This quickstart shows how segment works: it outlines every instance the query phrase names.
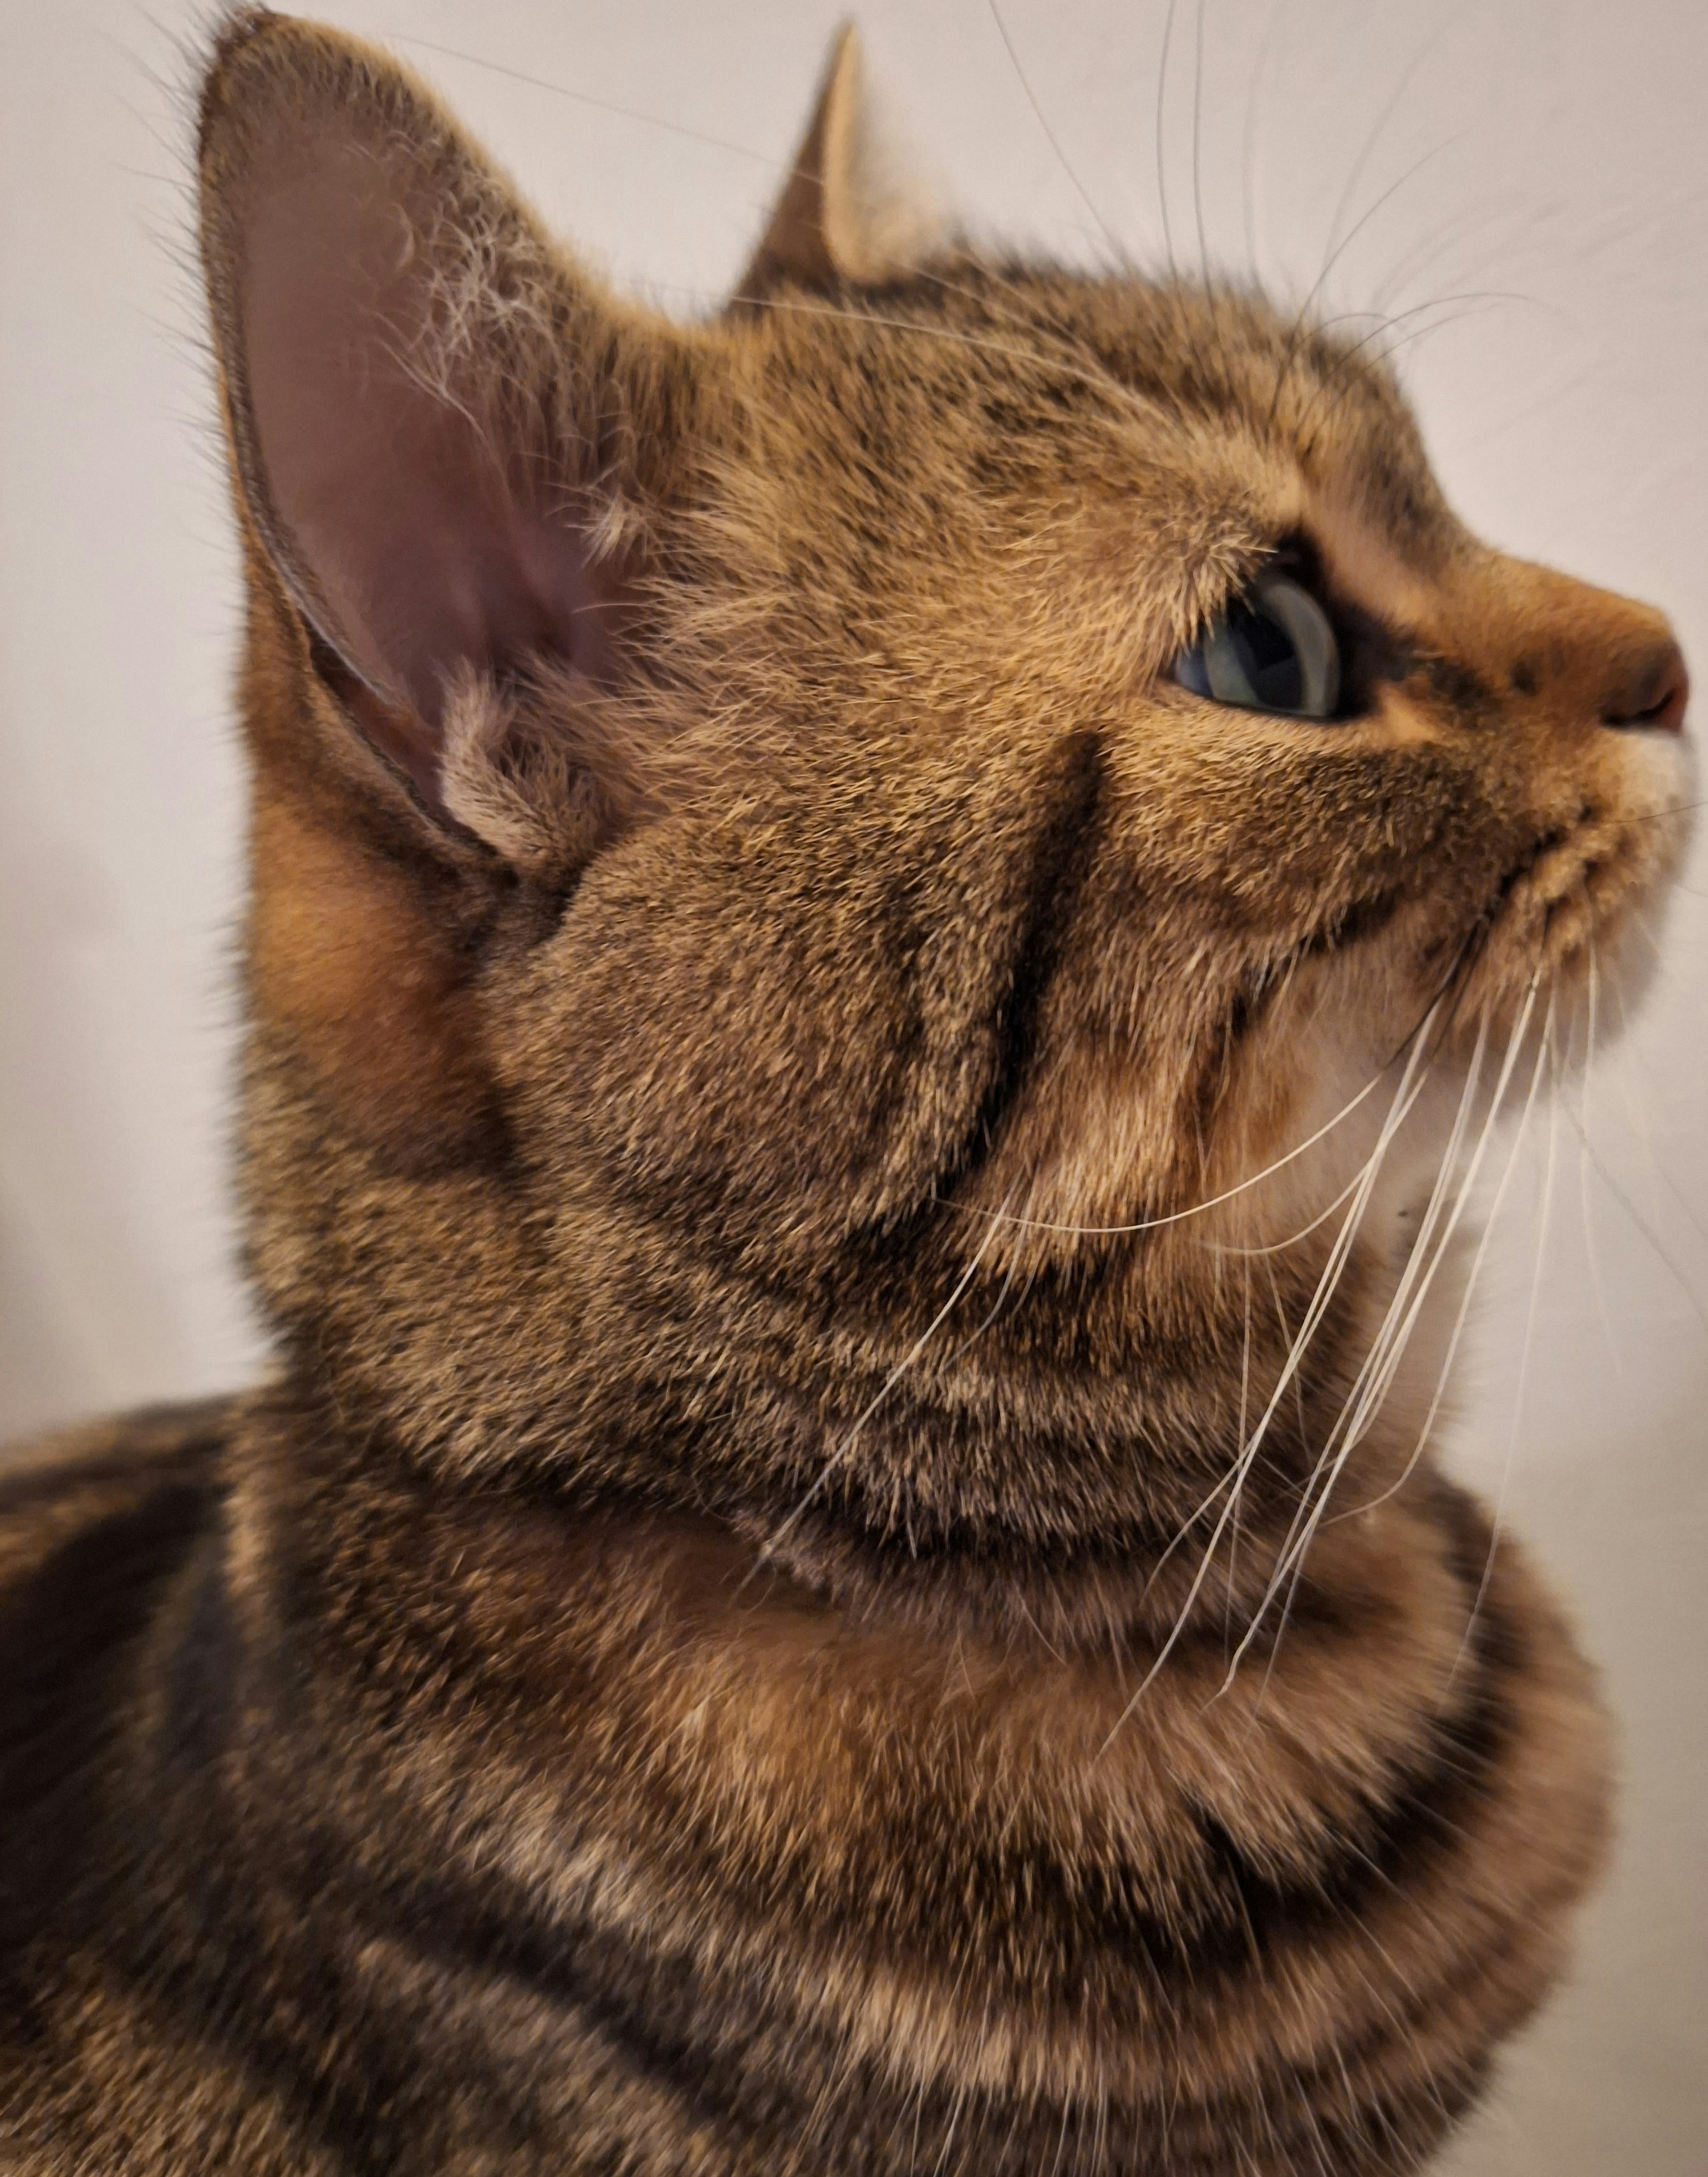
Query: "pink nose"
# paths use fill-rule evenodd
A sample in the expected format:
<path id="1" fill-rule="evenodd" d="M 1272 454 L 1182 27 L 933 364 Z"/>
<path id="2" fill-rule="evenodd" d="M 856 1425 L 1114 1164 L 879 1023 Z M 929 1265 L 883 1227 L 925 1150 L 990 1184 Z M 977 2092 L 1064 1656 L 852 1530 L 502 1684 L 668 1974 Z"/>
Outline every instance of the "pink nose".
<path id="1" fill-rule="evenodd" d="M 1630 672 L 1624 685 L 1612 693 L 1601 717 L 1603 724 L 1617 729 L 1648 728 L 1677 733 L 1683 729 L 1689 693 L 1689 679 L 1682 654 L 1676 642 L 1667 639 Z"/>

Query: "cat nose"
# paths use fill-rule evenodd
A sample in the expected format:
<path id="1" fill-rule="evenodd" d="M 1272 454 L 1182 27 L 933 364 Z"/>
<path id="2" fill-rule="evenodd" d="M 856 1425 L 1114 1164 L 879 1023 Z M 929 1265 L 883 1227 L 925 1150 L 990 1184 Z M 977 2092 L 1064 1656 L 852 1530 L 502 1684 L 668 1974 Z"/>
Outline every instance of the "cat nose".
<path id="1" fill-rule="evenodd" d="M 1689 674 L 1678 642 L 1666 637 L 1627 668 L 1608 691 L 1601 714 L 1601 723 L 1616 729 L 1648 728 L 1676 733 L 1683 730 L 1689 691 Z"/>

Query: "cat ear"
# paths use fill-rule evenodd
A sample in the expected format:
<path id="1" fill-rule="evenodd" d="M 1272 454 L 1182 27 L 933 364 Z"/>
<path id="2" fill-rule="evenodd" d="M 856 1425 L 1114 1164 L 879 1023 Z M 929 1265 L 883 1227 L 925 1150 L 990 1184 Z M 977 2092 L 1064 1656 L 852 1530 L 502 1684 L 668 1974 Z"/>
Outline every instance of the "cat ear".
<path id="1" fill-rule="evenodd" d="M 513 190 L 416 81 L 383 56 L 339 35 L 253 8 L 235 18 L 221 38 L 203 99 L 200 157 L 203 248 L 237 478 L 253 533 L 313 636 L 316 662 L 362 733 L 411 778 L 428 810 L 443 816 L 443 757 L 453 690 L 512 682 L 538 666 L 597 687 L 615 672 L 611 614 L 623 587 L 624 493 L 645 494 L 638 465 L 658 451 L 642 407 L 686 357 L 666 327 L 617 303 L 558 252 Z"/>
<path id="2" fill-rule="evenodd" d="M 820 292 L 844 281 L 870 284 L 900 276 L 953 243 L 954 226 L 897 141 L 870 91 L 858 32 L 848 23 L 837 32 L 812 116 L 770 223 L 735 292 L 736 303 L 761 301 L 787 285 Z"/>

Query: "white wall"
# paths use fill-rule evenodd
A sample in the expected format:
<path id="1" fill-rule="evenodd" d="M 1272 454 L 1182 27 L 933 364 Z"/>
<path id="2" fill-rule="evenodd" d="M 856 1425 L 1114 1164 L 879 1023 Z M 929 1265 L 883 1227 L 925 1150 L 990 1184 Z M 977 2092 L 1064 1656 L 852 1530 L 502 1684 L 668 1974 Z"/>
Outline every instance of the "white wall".
<path id="1" fill-rule="evenodd" d="M 205 10 L 167 0 L 0 0 L 0 1432 L 141 1398 L 238 1383 L 258 1361 L 236 1274 L 223 1174 L 242 786 L 227 710 L 237 593 L 185 243 L 183 52 Z M 1493 540 L 1665 604 L 1708 674 L 1708 11 L 1686 0 L 1422 0 L 1379 9 L 1351 0 L 1178 0 L 1160 94 L 1167 10 L 1151 0 L 1004 0 L 1005 25 L 1077 183 L 1052 147 L 985 0 L 873 0 L 862 14 L 876 63 L 960 200 L 992 230 L 1073 252 L 1098 240 L 1093 213 L 1140 254 L 1161 257 L 1156 116 L 1176 255 L 1259 269 L 1283 293 L 1304 293 L 1340 239 L 1325 306 L 1398 310 L 1402 364 L 1451 494 Z M 1461 1434 L 1463 1462 L 1498 1489 L 1574 1594 L 1625 1726 L 1627 1779 L 1619 1863 L 1591 1918 L 1576 1983 L 1520 2051 L 1454 2167 L 1465 2177 L 1697 2177 L 1708 2165 L 1705 1547 L 1708 1549 L 1708 1138 L 1702 1001 L 1708 987 L 1708 914 L 1700 856 L 1673 903 L 1645 1018 L 1554 1125 L 1553 1214 L 1543 1229 L 1548 1121 L 1514 1196 Z M 561 224 L 668 307 L 694 309 L 730 279 L 791 144 L 839 1 L 327 0 L 338 20 L 400 41 Z M 1545 1241 L 1528 1368 L 1520 1364 L 1538 1245 Z"/>

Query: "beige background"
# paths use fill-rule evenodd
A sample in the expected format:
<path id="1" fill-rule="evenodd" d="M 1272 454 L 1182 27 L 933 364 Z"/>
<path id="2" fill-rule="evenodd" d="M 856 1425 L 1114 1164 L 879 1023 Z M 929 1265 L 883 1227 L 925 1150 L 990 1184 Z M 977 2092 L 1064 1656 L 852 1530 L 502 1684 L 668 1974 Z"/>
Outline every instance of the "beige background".
<path id="1" fill-rule="evenodd" d="M 223 1176 L 242 782 L 227 716 L 237 595 L 185 232 L 183 87 L 202 11 L 171 0 L 0 0 L 0 1433 L 124 1402 L 242 1382 L 260 1360 L 237 1274 Z M 1708 679 L 1708 11 L 1684 0 L 1503 0 L 1373 8 L 1350 0 L 1178 0 L 1172 24 L 1155 0 L 1004 0 L 1029 95 L 985 0 L 874 0 L 862 13 L 876 65 L 958 201 L 991 231 L 1074 254 L 1104 246 L 1098 220 L 1141 257 L 1164 255 L 1163 194 L 1176 256 L 1258 270 L 1281 293 L 1303 296 L 1334 254 L 1321 300 L 1331 313 L 1382 305 L 1450 492 L 1497 542 L 1665 604 Z M 1575 1982 L 1520 2049 L 1453 2166 L 1466 2177 L 1697 2177 L 1708 2168 L 1704 1799 L 1708 1798 L 1708 870 L 1698 855 L 1665 923 L 1656 981 L 1637 1028 L 1537 1135 L 1510 1201 L 1455 1442 L 1573 1591 L 1624 1723 L 1627 1779 L 1618 1864 L 1591 1914 Z M 621 8 L 577 0 L 328 0 L 338 20 L 400 40 L 560 223 L 670 308 L 703 308 L 731 277 L 790 146 L 836 8 L 819 0 L 629 0 Z"/>

